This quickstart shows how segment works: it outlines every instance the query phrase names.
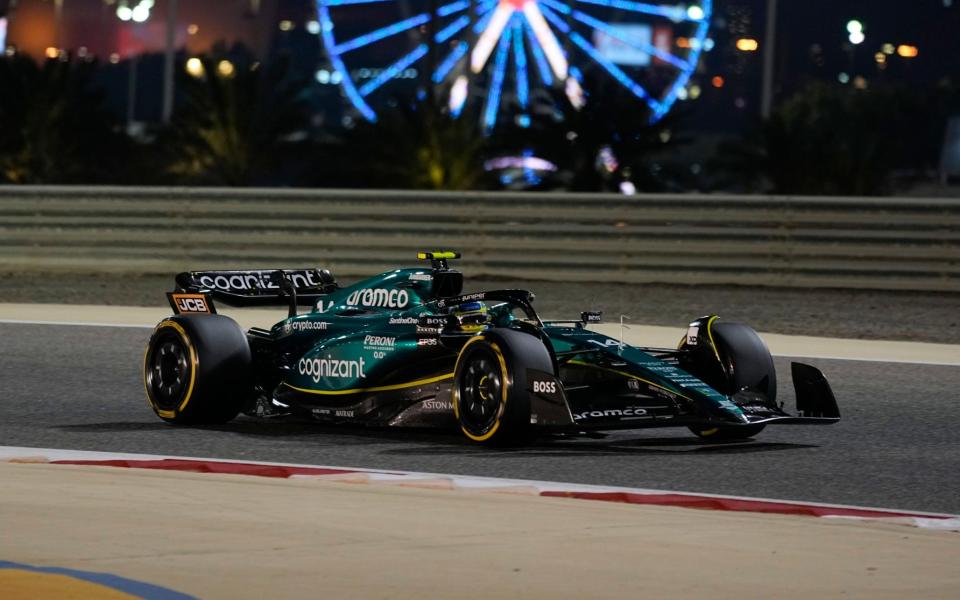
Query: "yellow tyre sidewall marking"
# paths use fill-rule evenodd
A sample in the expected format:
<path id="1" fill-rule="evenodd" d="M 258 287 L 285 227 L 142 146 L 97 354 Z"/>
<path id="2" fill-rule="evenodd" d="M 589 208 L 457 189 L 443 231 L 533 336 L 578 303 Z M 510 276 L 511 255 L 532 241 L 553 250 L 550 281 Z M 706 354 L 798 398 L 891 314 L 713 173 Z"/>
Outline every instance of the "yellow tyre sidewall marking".
<path id="1" fill-rule="evenodd" d="M 478 384 L 479 388 L 479 392 L 482 400 L 487 400 L 488 398 L 484 389 L 484 382 L 488 379 L 487 375 L 483 376 Z"/>
<path id="2" fill-rule="evenodd" d="M 712 334 L 712 326 L 714 322 L 719 318 L 715 315 L 710 318 L 707 323 L 706 330 L 707 328 L 708 337 L 715 356 L 720 364 L 722 370 L 726 373 L 726 369 L 720 356 Z"/>
<path id="3" fill-rule="evenodd" d="M 198 359 L 196 350 L 189 337 L 181 325 L 173 321 L 165 320 L 156 326 L 152 338 L 165 329 L 172 329 L 178 334 L 189 351 L 191 364 L 190 379 L 187 392 L 184 399 L 176 410 L 166 410 L 159 408 L 151 396 L 147 382 L 148 365 L 147 360 L 150 354 L 150 344 L 146 350 L 144 356 L 144 386 L 148 401 L 158 415 L 163 418 L 173 419 L 187 407 L 195 387 L 198 368 Z"/>
<path id="4" fill-rule="evenodd" d="M 699 435 L 706 437 L 708 437 L 716 434 L 719 430 L 719 428 L 713 428 L 711 429 L 703 430 L 699 431 Z"/>
<path id="5" fill-rule="evenodd" d="M 442 375 L 430 378 L 395 384 L 363 388 L 355 388 L 343 390 L 315 390 L 297 387 L 285 382 L 282 383 L 286 387 L 304 393 L 319 395 L 348 395 L 371 392 L 390 391 L 425 385 L 442 381 L 453 378 L 455 373 L 449 373 Z"/>
<path id="6" fill-rule="evenodd" d="M 509 381 L 505 358 L 497 344 L 486 340 L 483 336 L 474 336 L 461 349 L 456 362 L 454 372 L 455 376 L 452 394 L 455 415 L 460 422 L 459 401 L 459 388 L 456 377 L 459 372 L 461 359 L 470 345 L 479 341 L 486 341 L 496 356 L 500 365 L 503 382 L 501 390 L 501 400 L 495 422 L 489 431 L 479 436 L 472 434 L 461 424 L 461 429 L 466 436 L 474 441 L 481 442 L 489 440 L 499 429 L 501 419 L 505 411 L 509 389 Z"/>

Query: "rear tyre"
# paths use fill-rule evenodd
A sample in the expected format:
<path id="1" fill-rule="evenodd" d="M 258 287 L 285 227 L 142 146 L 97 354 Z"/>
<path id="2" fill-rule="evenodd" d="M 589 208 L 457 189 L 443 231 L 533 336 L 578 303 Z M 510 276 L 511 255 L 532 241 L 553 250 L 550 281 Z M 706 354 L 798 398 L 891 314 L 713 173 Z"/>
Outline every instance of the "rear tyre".
<path id="1" fill-rule="evenodd" d="M 144 384 L 148 400 L 155 413 L 166 422 L 178 424 L 216 424 L 228 422 L 237 415 L 253 394 L 253 387 L 251 377 L 251 352 L 244 332 L 235 321 L 223 315 L 181 316 L 168 317 L 157 325 L 148 343 L 144 359 Z"/>
<path id="2" fill-rule="evenodd" d="M 531 432 L 530 423 L 530 399 L 527 390 L 527 369 L 535 369 L 549 373 L 555 372 L 549 352 L 541 340 L 529 334 L 509 329 L 492 329 L 472 338 L 461 349 L 455 368 L 452 394 L 455 414 L 462 431 L 471 441 L 487 445 L 515 445 L 529 440 Z"/>
<path id="3" fill-rule="evenodd" d="M 722 393 L 732 395 L 745 389 L 764 394 L 771 406 L 775 405 L 777 390 L 775 367 L 769 349 L 754 329 L 740 323 L 717 323 L 711 320 L 707 326 L 707 337 L 701 336 L 702 347 L 690 355 L 689 362 L 682 362 L 681 366 Z M 708 428 L 690 427 L 691 431 L 699 437 L 712 440 L 734 440 L 751 438 L 765 429 L 764 425 L 748 426 L 721 426 Z"/>

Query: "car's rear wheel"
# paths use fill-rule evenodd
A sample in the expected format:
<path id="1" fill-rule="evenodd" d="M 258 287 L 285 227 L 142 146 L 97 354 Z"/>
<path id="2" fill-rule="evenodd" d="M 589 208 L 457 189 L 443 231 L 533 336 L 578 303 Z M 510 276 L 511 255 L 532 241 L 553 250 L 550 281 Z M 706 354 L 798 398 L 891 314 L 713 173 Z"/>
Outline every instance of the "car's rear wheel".
<path id="1" fill-rule="evenodd" d="M 777 387 L 775 367 L 769 349 L 754 329 L 744 324 L 716 322 L 712 317 L 705 325 L 707 331 L 699 334 L 699 346 L 681 360 L 681 366 L 721 393 L 732 395 L 744 389 L 761 394 L 770 406 L 775 406 Z M 751 438 L 761 432 L 765 425 L 728 426 L 719 425 L 708 427 L 689 427 L 692 432 L 703 439 L 718 440 L 731 440 Z"/>
<path id="2" fill-rule="evenodd" d="M 251 355 L 245 334 L 236 322 L 222 315 L 176 316 L 165 319 L 157 325 L 148 343 L 144 359 L 144 384 L 148 400 L 155 413 L 165 421 L 178 424 L 207 424 L 224 423 L 234 418 L 249 400 L 254 390 L 250 377 Z"/>
<path id="3" fill-rule="evenodd" d="M 452 394 L 455 414 L 463 433 L 474 442 L 490 445 L 510 445 L 527 441 L 530 436 L 530 400 L 527 390 L 527 369 L 533 369 L 553 373 L 553 367 L 549 352 L 538 338 L 519 331 L 504 329 L 491 329 L 469 340 L 461 350 L 456 364 Z"/>

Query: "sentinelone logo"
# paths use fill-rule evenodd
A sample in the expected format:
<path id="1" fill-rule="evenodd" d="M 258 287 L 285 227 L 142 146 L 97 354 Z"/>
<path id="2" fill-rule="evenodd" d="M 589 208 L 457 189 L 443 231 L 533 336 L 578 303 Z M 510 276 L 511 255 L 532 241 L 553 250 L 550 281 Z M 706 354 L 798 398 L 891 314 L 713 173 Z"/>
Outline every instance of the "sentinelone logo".
<path id="1" fill-rule="evenodd" d="M 334 359 L 329 355 L 325 358 L 301 359 L 298 364 L 300 375 L 310 375 L 315 384 L 322 378 L 365 378 L 364 366 L 365 362 L 362 357 L 357 360 L 346 360 Z"/>

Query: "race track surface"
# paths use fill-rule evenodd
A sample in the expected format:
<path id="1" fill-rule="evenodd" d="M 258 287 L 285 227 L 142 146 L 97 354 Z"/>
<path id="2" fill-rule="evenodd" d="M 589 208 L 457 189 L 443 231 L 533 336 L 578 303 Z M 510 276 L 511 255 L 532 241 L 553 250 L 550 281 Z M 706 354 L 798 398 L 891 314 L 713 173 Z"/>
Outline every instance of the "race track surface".
<path id="1" fill-rule="evenodd" d="M 147 406 L 141 382 L 140 361 L 149 329 L 46 325 L 0 324 L 0 445 L 77 449 L 303 463 L 573 482 L 840 503 L 935 512 L 960 513 L 960 448 L 955 427 L 959 416 L 960 367 L 829 360 L 811 361 L 822 369 L 834 387 L 844 419 L 839 425 L 823 427 L 771 426 L 752 442 L 722 444 L 701 442 L 685 431 L 657 430 L 615 433 L 603 439 L 543 440 L 525 449 L 491 450 L 471 446 L 457 434 L 335 427 L 288 420 L 260 421 L 244 418 L 216 428 L 176 428 L 160 422 Z M 791 408 L 793 393 L 785 376 L 780 383 L 780 395 Z M 787 359 L 776 359 L 779 373 L 789 373 Z"/>

